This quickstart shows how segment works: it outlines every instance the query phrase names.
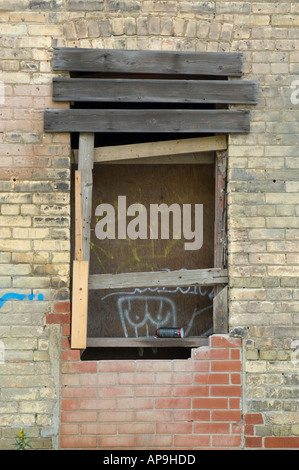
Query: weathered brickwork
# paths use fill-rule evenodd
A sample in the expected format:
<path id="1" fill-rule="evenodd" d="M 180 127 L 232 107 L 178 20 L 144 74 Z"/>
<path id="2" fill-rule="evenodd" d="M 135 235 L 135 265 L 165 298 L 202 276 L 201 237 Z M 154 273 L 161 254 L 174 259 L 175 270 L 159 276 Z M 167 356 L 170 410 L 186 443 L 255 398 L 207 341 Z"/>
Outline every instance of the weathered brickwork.
<path id="1" fill-rule="evenodd" d="M 299 194 L 299 153 L 298 149 L 299 91 L 299 6 L 297 1 L 241 1 L 71 0 L 0 0 L 0 38 L 1 60 L 0 87 L 0 402 L 0 449 L 11 449 L 19 429 L 24 428 L 34 449 L 49 449 L 77 447 L 171 447 L 298 448 L 299 430 L 298 389 L 299 311 Z M 230 332 L 226 354 L 242 354 L 229 359 L 241 361 L 241 371 L 221 370 L 230 379 L 220 392 L 221 383 L 205 382 L 205 397 L 217 396 L 226 410 L 231 404 L 239 416 L 212 424 L 213 409 L 202 405 L 198 379 L 205 374 L 189 368 L 213 362 L 200 356 L 207 350 L 195 350 L 191 361 L 129 362 L 126 371 L 112 362 L 80 362 L 78 351 L 70 351 L 68 341 L 70 318 L 70 136 L 66 134 L 44 134 L 43 129 L 43 113 L 46 108 L 68 107 L 67 103 L 52 102 L 52 53 L 54 46 L 69 47 L 172 50 L 191 51 L 242 51 L 244 58 L 244 79 L 258 80 L 259 104 L 251 107 L 251 134 L 229 137 L 228 201 L 228 237 Z M 177 408 L 189 413 L 196 408 L 202 416 L 191 424 L 174 418 Z M 169 416 L 163 423 L 156 418 L 157 410 Z M 232 381 L 241 375 L 240 383 Z"/>
<path id="2" fill-rule="evenodd" d="M 61 449 L 68 449 L 121 449 L 171 449 L 176 448 L 203 449 L 218 448 L 239 449 L 242 443 L 241 374 L 240 339 L 214 335 L 211 339 L 210 347 L 195 350 L 191 360 L 157 361 L 104 361 L 80 362 L 79 351 L 63 351 L 62 379 L 61 428 Z"/>

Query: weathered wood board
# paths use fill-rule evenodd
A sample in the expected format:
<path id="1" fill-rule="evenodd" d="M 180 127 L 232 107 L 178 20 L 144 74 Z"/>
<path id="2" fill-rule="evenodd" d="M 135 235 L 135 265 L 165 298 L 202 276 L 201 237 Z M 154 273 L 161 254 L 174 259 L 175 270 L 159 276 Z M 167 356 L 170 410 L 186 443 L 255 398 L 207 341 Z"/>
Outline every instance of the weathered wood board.
<path id="1" fill-rule="evenodd" d="M 61 109 L 57 110 L 49 109 L 44 112 L 44 132 L 105 132 L 109 133 L 114 132 L 123 132 L 174 133 L 240 133 L 249 132 L 250 124 L 250 115 L 248 110 L 208 110 L 186 109 L 174 109 L 170 111 L 169 109 Z"/>
<path id="2" fill-rule="evenodd" d="M 97 102 L 130 103 L 166 103 L 203 104 L 207 103 L 242 104 L 256 104 L 257 100 L 257 83 L 253 81 L 231 80 L 172 80 L 150 79 L 116 79 L 60 78 L 53 79 L 53 101 Z"/>
<path id="3" fill-rule="evenodd" d="M 191 75 L 242 76 L 243 57 L 241 53 L 201 52 L 137 50 L 97 49 L 75 48 L 54 48 L 53 53 L 53 70 L 59 70 L 89 72 L 94 72 L 132 74 L 160 74 L 175 75 L 179 74 L 186 75 Z"/>

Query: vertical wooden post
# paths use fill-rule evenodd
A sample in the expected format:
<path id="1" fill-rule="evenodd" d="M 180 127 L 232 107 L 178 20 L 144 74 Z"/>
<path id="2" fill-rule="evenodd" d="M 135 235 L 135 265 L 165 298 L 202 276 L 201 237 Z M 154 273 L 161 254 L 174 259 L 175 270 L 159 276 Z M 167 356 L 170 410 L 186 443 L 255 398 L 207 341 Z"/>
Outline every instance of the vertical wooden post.
<path id="1" fill-rule="evenodd" d="M 82 207 L 82 231 L 83 241 L 82 239 L 83 247 L 83 260 L 89 261 L 90 251 L 90 227 L 92 204 L 92 190 L 93 178 L 92 173 L 94 161 L 94 133 L 80 133 L 79 138 L 78 168 L 81 173 L 82 181 L 81 179 Z"/>
<path id="2" fill-rule="evenodd" d="M 82 180 L 81 171 L 76 171 L 75 174 L 75 260 L 83 260 L 83 252 L 82 229 L 82 192 L 81 188 L 82 186 L 81 182 Z"/>
<path id="3" fill-rule="evenodd" d="M 227 162 L 227 151 L 216 151 L 215 174 L 215 234 L 214 267 L 223 268 L 226 266 L 226 184 Z M 228 333 L 228 287 L 221 285 L 215 285 L 214 288 L 213 313 L 213 333 Z"/>
<path id="4" fill-rule="evenodd" d="M 227 151 L 216 151 L 215 174 L 215 242 L 214 263 L 214 267 L 218 267 L 223 268 L 226 263 L 226 183 L 227 161 Z"/>
<path id="5" fill-rule="evenodd" d="M 79 147 L 78 170 L 75 175 L 75 259 L 73 263 L 72 298 L 72 316 L 71 339 L 71 347 L 77 349 L 86 349 L 87 333 L 88 291 L 89 262 L 90 252 L 90 225 L 92 205 L 92 174 L 94 154 L 94 134 L 80 134 L 79 139 Z"/>

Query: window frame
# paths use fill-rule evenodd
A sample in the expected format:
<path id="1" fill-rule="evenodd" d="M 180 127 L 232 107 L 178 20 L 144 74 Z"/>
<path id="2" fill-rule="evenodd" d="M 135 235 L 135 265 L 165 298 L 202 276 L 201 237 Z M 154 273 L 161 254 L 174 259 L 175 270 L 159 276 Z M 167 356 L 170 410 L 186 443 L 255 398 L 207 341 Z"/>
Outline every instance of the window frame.
<path id="1" fill-rule="evenodd" d="M 207 338 L 203 337 L 178 338 L 159 338 L 157 344 L 157 338 L 102 338 L 88 338 L 87 333 L 88 311 L 88 291 L 92 289 L 111 289 L 129 287 L 189 287 L 194 285 L 205 286 L 214 286 L 215 294 L 213 301 L 213 333 L 227 333 L 227 288 L 228 276 L 226 266 L 226 178 L 227 156 L 227 139 L 225 135 L 220 136 L 204 137 L 119 146 L 94 148 L 94 133 L 79 133 L 79 150 L 74 152 L 78 167 L 75 173 L 75 254 L 73 262 L 72 295 L 71 349 L 83 349 L 91 347 L 158 347 L 196 347 L 207 344 Z M 194 163 L 194 151 L 198 152 L 196 164 L 207 163 L 207 152 L 215 152 L 215 207 L 214 252 L 214 266 L 207 269 L 186 270 L 137 273 L 103 274 L 89 275 L 90 241 L 90 230 L 92 199 L 92 173 L 95 162 L 134 162 L 139 163 L 144 158 L 149 158 L 154 154 L 156 163 L 163 163 L 163 156 L 172 154 L 175 148 L 176 160 L 182 155 Z M 132 151 L 136 158 L 132 159 Z"/>
<path id="2" fill-rule="evenodd" d="M 44 113 L 44 132 L 79 132 L 78 169 L 76 175 L 76 236 L 76 247 L 72 270 L 72 304 L 71 347 L 78 349 L 96 346 L 86 337 L 87 325 L 88 291 L 93 282 L 88 272 L 90 236 L 89 232 L 92 198 L 92 170 L 97 152 L 94 146 L 95 133 L 131 132 L 174 133 L 179 136 L 188 135 L 209 135 L 215 145 L 218 138 L 224 137 L 226 143 L 227 135 L 250 132 L 250 112 L 235 106 L 240 104 L 253 105 L 257 103 L 257 82 L 238 80 L 242 76 L 243 54 L 238 52 L 207 52 L 63 48 L 53 48 L 53 70 L 64 72 L 53 80 L 53 101 L 75 103 L 75 109 L 47 109 Z M 198 285 L 215 285 L 213 314 L 214 333 L 226 333 L 228 328 L 227 305 L 226 234 L 226 180 L 227 144 L 222 148 L 216 148 L 215 177 L 216 184 L 215 247 L 214 267 L 209 270 L 201 270 L 193 272 L 192 282 Z M 165 338 L 163 344 L 182 346 L 188 341 Z M 165 281 L 169 285 L 171 277 L 169 273 Z M 72 78 L 66 77 L 65 72 L 72 72 Z M 111 341 L 111 345 L 119 346 L 120 342 Z M 102 278 L 106 284 L 111 280 Z M 89 101 L 96 105 L 88 106 Z M 103 146 L 100 151 L 103 158 Z M 179 281 L 182 286 L 182 277 Z"/>

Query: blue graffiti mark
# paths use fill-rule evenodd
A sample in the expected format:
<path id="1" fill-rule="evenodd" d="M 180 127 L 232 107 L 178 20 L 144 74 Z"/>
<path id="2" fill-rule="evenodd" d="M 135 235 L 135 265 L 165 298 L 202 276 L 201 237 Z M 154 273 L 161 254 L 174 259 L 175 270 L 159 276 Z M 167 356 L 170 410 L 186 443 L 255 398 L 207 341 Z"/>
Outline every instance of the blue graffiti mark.
<path id="1" fill-rule="evenodd" d="M 6 293 L 8 294 L 4 294 L 0 299 L 0 307 L 1 309 L 4 304 L 4 303 L 10 300 L 16 299 L 19 300 L 23 300 L 26 296 L 24 294 L 10 293 Z"/>
<path id="2" fill-rule="evenodd" d="M 14 293 L 5 293 L 0 299 L 0 309 L 2 308 L 5 303 L 6 302 L 10 300 L 22 300 L 26 298 L 26 295 L 22 294 Z M 39 293 L 37 297 L 40 301 L 44 299 L 44 295 Z M 29 294 L 28 297 L 29 300 L 33 300 L 35 297 L 35 295 L 33 294 Z"/>

